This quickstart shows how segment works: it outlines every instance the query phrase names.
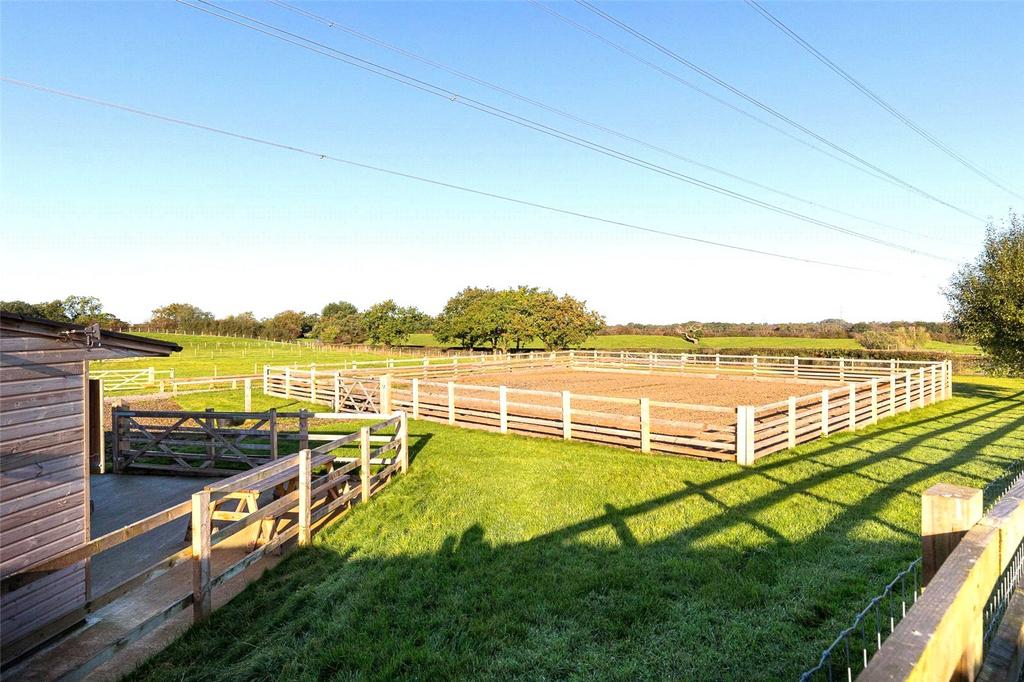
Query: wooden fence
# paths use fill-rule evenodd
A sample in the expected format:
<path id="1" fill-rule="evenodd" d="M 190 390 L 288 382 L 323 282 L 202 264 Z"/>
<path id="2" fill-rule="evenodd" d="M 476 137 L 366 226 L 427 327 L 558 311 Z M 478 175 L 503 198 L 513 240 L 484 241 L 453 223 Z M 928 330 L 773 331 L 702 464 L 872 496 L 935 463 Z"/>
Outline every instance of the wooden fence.
<path id="1" fill-rule="evenodd" d="M 982 490 L 939 484 L 924 493 L 922 518 L 923 574 L 928 586 L 857 679 L 864 680 L 976 680 L 984 665 L 990 672 L 986 679 L 1019 680 L 1024 652 L 1024 596 L 1017 591 L 1024 564 L 1024 481 L 1019 481 L 1000 497 L 988 514 L 982 516 Z M 1013 612 L 1012 622 L 1001 623 L 1006 612 Z M 985 658 L 999 658 L 995 666 Z"/>
<path id="2" fill-rule="evenodd" d="M 89 375 L 91 379 L 98 379 L 104 381 L 104 390 L 109 392 L 114 391 L 120 391 L 139 390 L 155 386 L 164 381 L 173 381 L 175 376 L 173 369 L 165 370 L 157 370 L 153 367 L 146 368 L 115 370 L 90 370 Z"/>
<path id="3" fill-rule="evenodd" d="M 30 566 L 2 579 L 2 592 L 18 589 L 52 573 L 89 561 L 92 557 L 185 516 L 190 516 L 190 544 L 131 576 L 74 611 L 4 647 L 3 658 L 6 663 L 58 635 L 106 605 L 170 571 L 179 571 L 168 595 L 168 606 L 135 626 L 119 639 L 95 651 L 82 666 L 63 674 L 62 679 L 80 679 L 118 652 L 191 606 L 195 623 L 211 614 L 213 591 L 264 557 L 295 539 L 298 545 L 308 544 L 313 534 L 356 503 L 368 501 L 397 475 L 409 469 L 408 424 L 403 412 L 388 415 L 354 414 L 317 415 L 340 421 L 382 420 L 349 434 L 332 436 L 322 445 L 274 460 L 211 484 L 187 500 L 37 564 Z M 232 413 L 214 413 L 213 418 L 232 418 Z M 194 568 L 190 574 L 182 565 L 190 562 Z M 225 549 L 218 562 L 218 547 Z M 166 419 L 177 419 L 172 412 Z"/>
<path id="4" fill-rule="evenodd" d="M 420 418 L 471 427 L 616 445 L 640 450 L 721 459 L 749 465 L 761 457 L 843 430 L 853 431 L 893 415 L 945 399 L 951 396 L 952 373 L 949 361 L 935 363 L 897 360 L 649 353 L 606 351 L 566 351 L 550 353 L 529 353 L 449 362 L 404 364 L 399 361 L 351 369 L 264 367 L 265 393 L 333 406 L 335 410 L 387 411 L 396 405 Z M 457 376 L 547 369 L 686 375 L 800 383 L 836 383 L 838 387 L 769 404 L 728 407 L 655 401 L 649 399 L 589 395 L 456 383 Z"/>

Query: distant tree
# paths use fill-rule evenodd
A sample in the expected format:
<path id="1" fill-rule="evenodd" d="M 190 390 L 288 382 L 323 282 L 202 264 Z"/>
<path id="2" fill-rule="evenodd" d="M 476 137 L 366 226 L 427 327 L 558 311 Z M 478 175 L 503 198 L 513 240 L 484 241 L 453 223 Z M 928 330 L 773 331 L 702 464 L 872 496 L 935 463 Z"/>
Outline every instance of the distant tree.
<path id="1" fill-rule="evenodd" d="M 264 322 L 264 332 L 269 338 L 280 341 L 293 341 L 299 338 L 302 334 L 304 318 L 304 313 L 291 310 L 287 310 L 279 313 Z"/>
<path id="2" fill-rule="evenodd" d="M 357 312 L 341 316 L 322 316 L 313 331 L 313 335 L 324 343 L 331 343 L 352 344 L 365 342 L 367 338 L 367 334 L 362 315 Z"/>
<path id="3" fill-rule="evenodd" d="M 968 339 L 978 344 L 987 354 L 993 370 L 1003 373 L 1018 375 L 1024 374 L 1024 222 L 1019 215 L 1010 210 L 1008 218 L 999 225 L 989 223 L 982 252 L 972 264 L 964 265 L 952 278 L 948 287 L 944 292 L 950 306 L 948 318 Z"/>
<path id="4" fill-rule="evenodd" d="M 472 348 L 486 338 L 486 331 L 478 316 L 482 305 L 480 301 L 493 293 L 493 289 L 487 289 L 475 287 L 467 287 L 449 299 L 434 325 L 434 337 L 442 343 L 456 342 L 464 348 Z"/>
<path id="5" fill-rule="evenodd" d="M 339 317 L 340 318 L 356 314 L 359 312 L 356 306 L 346 301 L 341 300 L 326 304 L 321 311 L 321 318 Z"/>
<path id="6" fill-rule="evenodd" d="M 302 315 L 301 332 L 301 336 L 306 337 L 313 335 L 313 331 L 322 317 L 317 313 L 309 313 L 303 312 Z"/>
<path id="7" fill-rule="evenodd" d="M 922 327 L 915 326 L 890 328 L 882 326 L 876 326 L 854 336 L 861 345 L 868 349 L 883 350 L 904 350 L 925 348 L 931 340 L 930 334 Z"/>
<path id="8" fill-rule="evenodd" d="M 214 315 L 194 305 L 185 303 L 172 303 L 153 310 L 148 325 L 160 330 L 198 333 L 210 330 L 214 323 Z"/>
<path id="9" fill-rule="evenodd" d="M 251 337 L 258 337 L 262 332 L 262 323 L 256 318 L 252 312 L 248 311 L 234 315 L 230 315 L 222 319 L 217 321 L 217 327 L 221 333 L 232 336 Z"/>
<path id="10" fill-rule="evenodd" d="M 393 300 L 389 299 L 368 308 L 363 315 L 363 321 L 368 339 L 371 343 L 389 346 L 405 341 L 425 316 L 416 307 L 399 307 Z"/>
<path id="11" fill-rule="evenodd" d="M 534 313 L 536 321 L 537 335 L 548 349 L 562 349 L 583 343 L 593 334 L 604 326 L 604 320 L 602 316 L 586 307 L 586 303 L 567 294 L 559 297 L 549 291 L 534 295 Z"/>
<path id="12" fill-rule="evenodd" d="M 37 305 L 18 300 L 12 300 L 10 301 L 0 301 L 0 310 L 20 315 L 35 317 L 45 317 Z"/>

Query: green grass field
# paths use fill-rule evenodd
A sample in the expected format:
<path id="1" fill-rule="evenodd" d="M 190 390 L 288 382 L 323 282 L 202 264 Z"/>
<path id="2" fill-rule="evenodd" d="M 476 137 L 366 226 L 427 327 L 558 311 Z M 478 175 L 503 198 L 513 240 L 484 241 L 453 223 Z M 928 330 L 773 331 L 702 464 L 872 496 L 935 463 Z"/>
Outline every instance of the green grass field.
<path id="1" fill-rule="evenodd" d="M 854 339 L 827 339 L 792 337 L 708 337 L 701 340 L 700 347 L 725 349 L 736 348 L 763 348 L 767 349 L 790 348 L 819 349 L 860 349 L 864 348 Z M 697 347 L 678 337 L 651 335 L 608 335 L 591 337 L 584 346 L 588 348 L 609 349 L 625 349 L 692 350 Z M 931 341 L 925 349 L 957 353 L 972 354 L 980 352 L 976 347 L 966 344 L 954 344 L 937 341 Z M 408 342 L 410 346 L 437 347 L 441 345 L 429 334 L 412 334 Z M 540 341 L 534 341 L 529 348 L 542 348 Z"/>
<path id="2" fill-rule="evenodd" d="M 383 351 L 378 354 L 356 353 L 329 350 L 323 351 L 294 344 L 286 344 L 268 341 L 195 335 L 149 333 L 142 336 L 175 342 L 184 348 L 181 352 L 173 353 L 169 358 L 138 358 L 92 362 L 89 368 L 93 370 L 143 368 L 153 367 L 158 370 L 174 369 L 176 378 L 222 375 L 252 374 L 261 372 L 264 364 L 280 365 L 340 362 L 350 360 L 367 360 L 388 357 Z"/>
<path id="3" fill-rule="evenodd" d="M 919 553 L 920 492 L 938 481 L 982 487 L 1020 457 L 1024 448 L 1024 381 L 972 378 L 957 381 L 954 398 L 853 433 L 844 433 L 766 458 L 751 467 L 641 454 L 619 449 L 466 430 L 413 421 L 411 472 L 320 534 L 311 548 L 297 550 L 233 601 L 146 664 L 132 679 L 177 680 L 465 678 L 484 679 L 792 679 L 815 662 L 820 652 L 885 583 Z M 240 403 L 240 393 L 181 397 L 186 407 Z"/>

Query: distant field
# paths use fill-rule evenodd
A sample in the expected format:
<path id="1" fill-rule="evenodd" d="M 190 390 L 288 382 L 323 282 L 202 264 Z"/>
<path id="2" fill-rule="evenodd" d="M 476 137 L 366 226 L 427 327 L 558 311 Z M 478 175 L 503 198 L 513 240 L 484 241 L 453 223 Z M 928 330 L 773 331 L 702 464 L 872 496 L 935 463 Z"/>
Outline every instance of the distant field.
<path id="1" fill-rule="evenodd" d="M 701 340 L 699 346 L 695 346 L 678 337 L 651 335 L 608 335 L 591 337 L 585 345 L 590 348 L 609 349 L 621 349 L 625 348 L 646 349 L 682 350 L 700 347 L 725 349 L 734 348 L 765 348 L 860 349 L 864 348 L 854 339 L 828 339 L 797 337 L 708 337 Z M 931 350 L 970 354 L 979 352 L 976 347 L 965 344 L 954 344 L 935 341 L 929 343 L 926 349 Z M 431 334 L 412 334 L 409 340 L 409 345 L 429 347 L 441 346 Z M 528 348 L 542 348 L 540 341 L 534 341 Z"/>
<path id="2" fill-rule="evenodd" d="M 89 364 L 92 370 L 111 369 L 147 368 L 151 366 L 158 370 L 174 369 L 176 377 L 252 374 L 261 372 L 263 364 L 301 364 L 338 362 L 350 360 L 366 360 L 387 357 L 383 350 L 378 354 L 345 352 L 333 350 L 322 351 L 294 344 L 249 339 L 193 335 L 165 334 L 152 333 L 141 335 L 157 339 L 172 341 L 183 347 L 182 351 L 165 358 L 139 358 L 120 360 L 98 361 Z"/>

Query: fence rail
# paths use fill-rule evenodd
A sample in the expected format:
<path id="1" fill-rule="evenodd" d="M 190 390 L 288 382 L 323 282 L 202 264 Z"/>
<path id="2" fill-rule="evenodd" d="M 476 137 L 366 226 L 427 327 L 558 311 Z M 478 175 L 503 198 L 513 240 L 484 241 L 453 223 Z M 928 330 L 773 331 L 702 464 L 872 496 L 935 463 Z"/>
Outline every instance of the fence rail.
<path id="1" fill-rule="evenodd" d="M 763 457 L 839 431 L 856 430 L 889 416 L 933 403 L 951 396 L 952 374 L 949 362 L 731 355 L 711 355 L 593 351 L 562 351 L 473 358 L 454 358 L 447 362 L 389 360 L 350 364 L 340 370 L 318 365 L 304 368 L 265 366 L 263 378 L 264 393 L 332 406 L 336 410 L 388 411 L 394 404 L 419 418 L 469 427 L 622 446 L 639 450 L 734 461 L 746 466 Z M 840 387 L 764 405 L 712 406 L 607 396 L 585 395 L 472 384 L 472 375 L 547 369 L 680 374 L 793 383 L 836 383 Z"/>

